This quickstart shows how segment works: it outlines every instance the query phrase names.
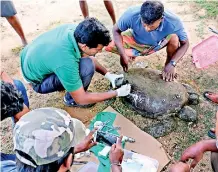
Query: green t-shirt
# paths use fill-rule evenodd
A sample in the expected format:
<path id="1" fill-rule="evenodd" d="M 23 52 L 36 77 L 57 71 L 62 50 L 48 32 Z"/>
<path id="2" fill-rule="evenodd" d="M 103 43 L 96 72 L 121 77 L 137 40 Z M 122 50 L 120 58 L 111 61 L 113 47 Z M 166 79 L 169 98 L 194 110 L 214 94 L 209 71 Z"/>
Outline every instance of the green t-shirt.
<path id="1" fill-rule="evenodd" d="M 58 27 L 41 35 L 37 38 L 31 43 L 25 47 L 21 53 L 21 66 L 22 72 L 26 80 L 33 83 L 41 83 L 43 79 L 44 79 L 49 75 L 55 73 L 61 82 L 63 86 L 66 90 L 70 92 L 78 90 L 82 86 L 82 82 L 79 73 L 79 62 L 81 57 L 78 46 L 74 37 L 74 31 L 77 25 L 73 24 L 66 24 Z"/>

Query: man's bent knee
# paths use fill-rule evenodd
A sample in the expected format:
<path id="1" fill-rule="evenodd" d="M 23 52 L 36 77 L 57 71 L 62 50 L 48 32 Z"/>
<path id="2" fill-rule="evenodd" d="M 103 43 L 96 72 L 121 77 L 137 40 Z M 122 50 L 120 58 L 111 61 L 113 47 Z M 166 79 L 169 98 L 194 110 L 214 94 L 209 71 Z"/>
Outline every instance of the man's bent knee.
<path id="1" fill-rule="evenodd" d="M 178 47 L 179 47 L 179 37 L 175 34 L 171 34 L 171 37 L 168 44 L 170 44 L 172 47 L 172 45 Z"/>
<path id="2" fill-rule="evenodd" d="M 86 58 L 81 58 L 80 63 L 80 76 L 83 77 L 89 76 L 93 76 L 95 72 L 95 65 L 92 59 L 88 57 Z"/>

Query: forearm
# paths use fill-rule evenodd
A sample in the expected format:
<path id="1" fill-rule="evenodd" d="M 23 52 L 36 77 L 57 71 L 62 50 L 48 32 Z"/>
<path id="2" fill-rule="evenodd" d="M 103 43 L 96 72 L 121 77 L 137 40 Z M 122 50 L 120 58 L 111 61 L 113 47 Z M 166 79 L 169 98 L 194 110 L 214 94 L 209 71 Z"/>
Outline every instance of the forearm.
<path id="1" fill-rule="evenodd" d="M 189 41 L 186 41 L 186 42 L 182 44 L 182 42 L 180 47 L 173 56 L 172 59 L 173 60 L 174 60 L 177 64 L 179 60 L 184 56 L 187 51 L 189 47 Z"/>
<path id="2" fill-rule="evenodd" d="M 87 92 L 80 98 L 79 99 L 75 99 L 76 103 L 77 103 L 82 105 L 95 103 L 100 102 L 105 100 L 110 99 L 117 96 L 117 91 L 108 91 L 110 92 L 98 93 L 91 93 Z M 71 96 L 73 97 L 72 94 Z"/>
<path id="3" fill-rule="evenodd" d="M 216 146 L 216 140 L 215 139 L 211 139 L 209 140 L 205 140 L 201 141 L 202 143 L 204 152 L 210 151 L 211 152 L 218 152 L 218 150 Z"/>
<path id="4" fill-rule="evenodd" d="M 96 72 L 100 73 L 100 74 L 104 75 L 108 72 L 107 69 L 100 64 L 95 57 L 88 57 L 92 59 L 95 65 L 95 68 Z"/>
<path id="5" fill-rule="evenodd" d="M 125 51 L 123 45 L 123 40 L 121 34 L 121 33 L 118 29 L 116 25 L 115 28 L 113 30 L 113 35 L 114 41 L 120 55 L 124 55 L 125 53 Z"/>
<path id="6" fill-rule="evenodd" d="M 111 167 L 112 172 L 122 172 L 122 167 L 121 166 L 113 165 Z"/>

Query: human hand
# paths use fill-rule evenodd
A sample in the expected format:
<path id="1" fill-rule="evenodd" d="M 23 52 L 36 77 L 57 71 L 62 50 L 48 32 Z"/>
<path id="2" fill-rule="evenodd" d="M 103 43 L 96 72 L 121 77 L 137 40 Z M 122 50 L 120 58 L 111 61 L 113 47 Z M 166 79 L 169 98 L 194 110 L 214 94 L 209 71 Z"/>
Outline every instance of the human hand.
<path id="1" fill-rule="evenodd" d="M 117 91 L 117 97 L 123 97 L 129 95 L 131 90 L 131 85 L 129 84 L 125 84 L 127 85 L 122 85 L 119 89 L 115 90 Z"/>
<path id="2" fill-rule="evenodd" d="M 170 172 L 190 172 L 190 168 L 188 164 L 181 162 L 179 162 L 175 164 L 170 168 Z"/>
<path id="3" fill-rule="evenodd" d="M 190 166 L 192 167 L 190 168 L 194 168 L 197 164 L 203 157 L 204 151 L 204 145 L 202 140 L 201 142 L 199 142 L 191 146 L 184 151 L 181 157 L 181 161 L 185 162 L 186 161 L 190 159 L 193 159 L 193 161 L 192 161 Z"/>
<path id="4" fill-rule="evenodd" d="M 116 163 L 116 164 L 120 164 L 122 161 L 124 153 L 122 147 L 122 137 L 121 135 L 118 139 L 117 137 L 117 141 L 115 145 L 114 143 L 111 148 L 109 157 L 111 164 Z"/>
<path id="5" fill-rule="evenodd" d="M 167 64 L 162 72 L 162 76 L 163 80 L 171 82 L 172 81 L 174 81 L 174 78 L 177 78 L 177 74 L 175 70 L 175 68 L 172 64 L 168 63 L 170 64 Z"/>
<path id="6" fill-rule="evenodd" d="M 126 55 L 122 55 L 124 56 L 120 56 L 120 63 L 123 68 L 123 71 L 126 72 L 128 71 L 128 67 L 129 57 Z"/>
<path id="7" fill-rule="evenodd" d="M 93 130 L 87 135 L 83 141 L 74 147 L 74 154 L 76 154 L 80 152 L 84 152 L 88 150 L 92 147 L 96 145 L 98 143 L 93 141 L 94 137 L 93 136 L 97 129 L 95 129 Z"/>
<path id="8" fill-rule="evenodd" d="M 105 74 L 105 78 L 107 78 L 111 83 L 113 88 L 116 88 L 116 81 L 119 80 L 119 83 L 123 83 L 124 77 L 124 75 L 122 74 L 118 75 L 116 74 L 112 74 L 108 72 Z"/>

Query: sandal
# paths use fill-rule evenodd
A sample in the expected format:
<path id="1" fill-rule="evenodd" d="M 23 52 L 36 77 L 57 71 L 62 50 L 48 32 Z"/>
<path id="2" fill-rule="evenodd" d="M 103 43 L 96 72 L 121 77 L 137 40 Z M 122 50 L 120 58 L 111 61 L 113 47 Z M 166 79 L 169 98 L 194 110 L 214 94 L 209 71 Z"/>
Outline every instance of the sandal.
<path id="1" fill-rule="evenodd" d="M 211 102 L 218 104 L 218 99 L 218 93 L 214 93 L 209 91 L 207 91 L 203 93 L 204 98 Z M 212 95 L 215 97 L 209 97 L 209 95 Z M 215 95 L 213 94 L 217 95 L 217 96 L 214 96 Z"/>
<path id="2" fill-rule="evenodd" d="M 210 129 L 208 132 L 208 136 L 213 139 L 216 139 L 215 130 L 214 129 Z"/>

